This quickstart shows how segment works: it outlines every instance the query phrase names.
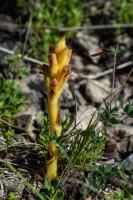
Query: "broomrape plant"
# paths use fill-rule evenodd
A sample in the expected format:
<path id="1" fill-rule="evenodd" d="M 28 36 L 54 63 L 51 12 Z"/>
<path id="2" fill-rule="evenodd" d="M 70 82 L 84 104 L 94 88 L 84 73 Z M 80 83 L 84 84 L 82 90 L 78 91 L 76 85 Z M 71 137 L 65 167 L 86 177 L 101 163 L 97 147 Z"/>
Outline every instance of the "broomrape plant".
<path id="1" fill-rule="evenodd" d="M 62 37 L 60 41 L 54 46 L 51 46 L 48 58 L 49 62 L 49 64 L 44 70 L 44 81 L 47 88 L 48 98 L 47 97 L 48 105 L 48 114 L 50 125 L 50 129 L 51 139 L 49 143 L 45 161 L 47 170 L 47 177 L 49 181 L 53 180 L 57 175 L 57 170 L 58 152 L 58 148 L 56 144 L 54 142 L 52 138 L 53 133 L 55 133 L 56 137 L 59 137 L 61 134 L 61 130 L 60 115 L 58 107 L 58 104 L 59 98 L 63 90 L 65 82 L 69 79 L 71 72 L 71 68 L 69 64 L 70 59 L 73 51 L 66 46 L 65 37 Z"/>

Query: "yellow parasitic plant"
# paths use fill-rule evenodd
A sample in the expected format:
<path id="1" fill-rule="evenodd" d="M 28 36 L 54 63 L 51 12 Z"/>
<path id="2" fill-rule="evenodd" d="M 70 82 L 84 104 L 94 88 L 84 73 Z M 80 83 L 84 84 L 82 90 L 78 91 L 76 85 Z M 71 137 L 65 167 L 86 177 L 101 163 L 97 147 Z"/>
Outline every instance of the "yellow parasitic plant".
<path id="1" fill-rule="evenodd" d="M 48 66 L 44 68 L 44 81 L 47 88 L 48 98 L 47 97 L 48 105 L 48 114 L 50 125 L 50 129 L 51 135 L 54 131 L 56 135 L 57 138 L 61 135 L 61 131 L 60 116 L 58 105 L 59 98 L 63 90 L 65 82 L 69 79 L 71 72 L 71 68 L 69 64 L 70 59 L 73 51 L 66 46 L 65 37 L 62 37 L 60 41 L 54 46 L 51 47 L 48 59 L 49 59 L 49 64 Z M 45 161 L 47 170 L 47 179 L 50 181 L 57 177 L 57 170 L 58 152 L 58 148 L 57 146 L 52 139 L 51 139 L 49 143 L 48 150 L 47 152 Z"/>

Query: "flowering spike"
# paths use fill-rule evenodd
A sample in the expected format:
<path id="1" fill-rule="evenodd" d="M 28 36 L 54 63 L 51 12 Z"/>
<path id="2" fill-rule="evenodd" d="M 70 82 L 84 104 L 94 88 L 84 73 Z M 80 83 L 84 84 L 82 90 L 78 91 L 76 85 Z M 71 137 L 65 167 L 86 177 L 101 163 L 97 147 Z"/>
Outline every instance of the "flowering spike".
<path id="1" fill-rule="evenodd" d="M 60 115 L 58 108 L 58 101 L 61 94 L 63 90 L 65 82 L 69 79 L 71 72 L 71 67 L 68 65 L 73 51 L 66 46 L 65 37 L 62 37 L 60 41 L 54 46 L 50 49 L 49 60 L 49 65 L 44 71 L 44 78 L 48 93 L 48 113 L 50 125 L 50 130 L 52 134 L 54 130 L 58 138 L 61 134 L 61 130 Z M 46 161 L 45 161 L 47 169 L 47 177 L 49 181 L 53 180 L 57 175 L 57 167 L 58 153 L 58 149 L 56 145 L 55 145 L 53 141 L 50 141 L 46 157 Z"/>

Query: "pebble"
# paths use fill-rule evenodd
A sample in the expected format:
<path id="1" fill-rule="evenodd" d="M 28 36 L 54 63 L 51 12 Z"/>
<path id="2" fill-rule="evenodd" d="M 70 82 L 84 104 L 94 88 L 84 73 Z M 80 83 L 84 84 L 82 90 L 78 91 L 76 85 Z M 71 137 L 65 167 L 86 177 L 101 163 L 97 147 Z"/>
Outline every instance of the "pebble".
<path id="1" fill-rule="evenodd" d="M 110 82 L 109 80 L 105 78 L 106 79 L 98 80 L 89 81 L 86 87 L 86 96 L 88 100 L 90 100 L 95 103 L 101 103 L 103 102 L 103 98 L 104 99 L 109 95 L 110 91 Z"/>

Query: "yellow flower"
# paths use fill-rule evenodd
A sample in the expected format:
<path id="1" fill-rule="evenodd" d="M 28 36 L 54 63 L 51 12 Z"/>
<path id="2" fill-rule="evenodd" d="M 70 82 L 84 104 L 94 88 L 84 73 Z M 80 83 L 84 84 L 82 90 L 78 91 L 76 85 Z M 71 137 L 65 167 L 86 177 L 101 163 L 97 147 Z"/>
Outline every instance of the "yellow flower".
<path id="1" fill-rule="evenodd" d="M 69 78 L 71 73 L 71 69 L 70 65 L 68 65 L 73 51 L 66 46 L 65 37 L 62 37 L 60 41 L 54 46 L 52 47 L 48 57 L 49 61 L 49 66 L 44 69 L 44 81 L 46 85 L 48 94 L 48 113 L 50 124 L 50 126 L 51 134 L 54 130 L 58 138 L 61 134 L 60 113 L 59 115 L 58 102 L 59 98 L 64 88 L 65 81 L 66 82 Z M 50 141 L 46 157 L 46 161 L 45 161 L 47 169 L 47 177 L 50 182 L 53 179 L 57 176 L 57 169 L 58 151 L 57 147 L 54 143 L 53 141 Z"/>
<path id="2" fill-rule="evenodd" d="M 61 127 L 59 130 L 59 126 L 58 122 L 61 120 L 59 120 L 58 105 L 58 100 L 63 90 L 65 82 L 69 79 L 71 72 L 71 67 L 68 65 L 71 57 L 72 52 L 73 51 L 66 46 L 65 38 L 63 36 L 61 39 L 54 48 L 52 52 L 49 55 L 49 65 L 44 71 L 44 77 L 45 83 L 47 87 L 48 95 L 48 111 L 51 129 L 52 132 L 53 130 L 56 132 L 57 136 L 60 136 L 61 131 Z"/>

